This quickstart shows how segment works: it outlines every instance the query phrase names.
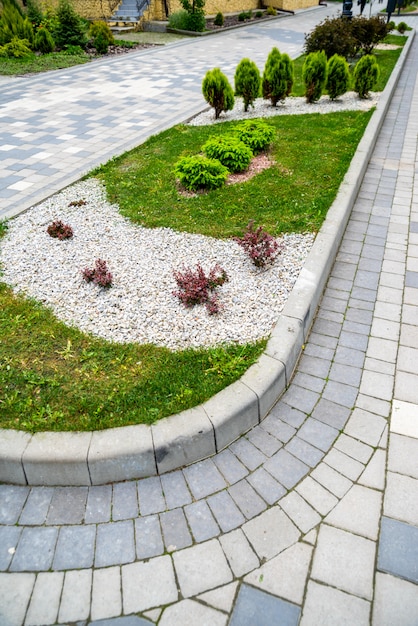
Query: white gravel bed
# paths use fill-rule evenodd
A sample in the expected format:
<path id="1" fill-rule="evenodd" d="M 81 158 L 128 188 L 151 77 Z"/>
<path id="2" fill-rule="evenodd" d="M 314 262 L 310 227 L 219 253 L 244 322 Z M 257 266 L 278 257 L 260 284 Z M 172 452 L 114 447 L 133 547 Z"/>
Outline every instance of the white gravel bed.
<path id="1" fill-rule="evenodd" d="M 291 234 L 283 237 L 284 249 L 271 268 L 265 271 L 255 268 L 241 247 L 232 240 L 219 240 L 205 236 L 176 232 L 168 228 L 147 229 L 133 224 L 119 214 L 117 206 L 108 203 L 102 186 L 97 180 L 91 179 L 76 184 L 12 220 L 6 235 L 1 243 L 0 260 L 3 272 L 2 280 L 13 287 L 16 292 L 22 292 L 51 308 L 58 318 L 86 332 L 117 342 L 153 343 L 173 350 L 226 343 L 246 343 L 268 336 L 284 305 L 314 240 L 314 235 Z M 209 315 L 203 304 L 186 309 L 172 293 L 176 288 L 172 269 L 181 269 L 183 265 L 194 267 L 199 262 L 207 272 L 217 262 L 226 270 L 229 280 L 217 290 L 223 310 L 218 315 Z M 113 277 L 113 286 L 106 290 L 84 280 L 81 272 L 86 267 L 93 267 L 96 258 L 105 259 Z M 62 241 L 50 237 L 45 230 L 54 219 L 70 224 L 74 232 L 73 238 Z M 85 199 L 87 204 L 80 207 L 68 207 L 69 202 Z"/>
<path id="2" fill-rule="evenodd" d="M 235 105 L 233 110 L 221 113 L 220 118 L 215 120 L 213 107 L 190 120 L 188 124 L 197 126 L 202 125 L 206 125 L 228 121 L 265 117 L 271 117 L 279 115 L 316 113 L 322 113 L 339 112 L 345 110 L 355 110 L 366 111 L 375 106 L 379 99 L 379 93 L 370 92 L 368 99 L 360 99 L 355 92 L 348 92 L 345 94 L 333 101 L 326 95 L 321 97 L 319 101 L 311 104 L 307 104 L 305 97 L 289 97 L 275 107 L 271 105 L 270 101 L 259 98 L 254 103 L 254 107 L 250 106 L 248 111 L 244 113 L 244 107 L 242 98 L 235 98 Z"/>

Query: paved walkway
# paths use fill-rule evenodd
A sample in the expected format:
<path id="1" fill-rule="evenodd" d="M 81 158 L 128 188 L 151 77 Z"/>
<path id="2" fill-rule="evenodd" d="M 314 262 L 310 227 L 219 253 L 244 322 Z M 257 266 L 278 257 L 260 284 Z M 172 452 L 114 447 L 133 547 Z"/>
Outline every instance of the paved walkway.
<path id="1" fill-rule="evenodd" d="M 418 108 L 418 43 L 415 39 L 363 182 L 314 325 L 291 386 L 263 423 L 213 458 L 162 476 L 99 487 L 35 488 L 0 485 L 0 626 L 69 624 L 111 626 L 196 626 L 339 625 L 414 626 L 418 624 L 418 203 L 417 162 Z M 24 89 L 28 106 L 49 80 L 60 82 L 57 78 L 31 79 L 15 89 Z M 313 12 L 290 18 L 286 25 L 305 30 Z M 44 126 L 35 111 L 33 123 L 37 120 L 44 150 Z M 18 192 L 11 205 L 31 201 Z M 66 115 L 78 129 L 82 121 L 73 113 Z M 170 102 L 161 125 L 169 124 Z M 109 101 L 108 115 L 115 115 L 115 103 Z M 175 60 L 182 47 L 174 47 L 170 56 Z M 59 110 L 60 94 L 53 96 Z"/>

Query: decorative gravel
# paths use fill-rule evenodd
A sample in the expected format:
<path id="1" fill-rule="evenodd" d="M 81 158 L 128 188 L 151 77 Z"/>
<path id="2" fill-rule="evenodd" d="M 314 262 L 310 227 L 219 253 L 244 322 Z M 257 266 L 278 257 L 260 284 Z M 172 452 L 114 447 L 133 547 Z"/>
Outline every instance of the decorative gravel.
<path id="1" fill-rule="evenodd" d="M 220 118 L 215 121 L 214 114 L 214 109 L 212 108 L 200 114 L 189 121 L 189 125 L 206 125 L 228 121 L 265 117 L 271 117 L 279 115 L 318 113 L 340 112 L 344 110 L 353 110 L 366 111 L 377 105 L 380 93 L 370 92 L 368 99 L 360 99 L 355 92 L 348 92 L 334 101 L 330 100 L 329 96 L 322 96 L 319 101 L 311 104 L 307 104 L 305 97 L 289 97 L 275 107 L 271 105 L 270 101 L 259 98 L 254 103 L 254 107 L 250 106 L 248 111 L 244 113 L 244 107 L 242 98 L 236 98 L 234 107 L 232 111 L 221 113 Z"/>
<path id="2" fill-rule="evenodd" d="M 107 202 L 103 188 L 97 180 L 91 179 L 72 186 L 12 220 L 0 247 L 0 261 L 3 272 L 2 279 L 17 292 L 22 292 L 50 307 L 59 319 L 84 331 L 120 343 L 153 343 L 173 350 L 230 343 L 245 343 L 267 337 L 280 314 L 314 241 L 314 234 L 289 234 L 281 238 L 285 247 L 272 266 L 265 270 L 255 268 L 239 245 L 232 240 L 219 240 L 199 235 L 176 232 L 168 228 L 148 229 L 133 224 L 119 214 L 118 207 Z M 218 315 L 209 315 L 203 304 L 186 309 L 172 293 L 177 288 L 172 272 L 185 266 L 194 268 L 199 262 L 207 273 L 217 263 L 226 270 L 229 280 L 217 290 L 222 310 Z M 352 92 L 333 102 L 324 96 L 318 103 L 307 105 L 304 98 L 288 98 L 275 108 L 260 98 L 248 113 L 243 113 L 242 101 L 238 98 L 234 110 L 223 115 L 220 121 L 292 113 L 340 111 L 346 109 L 366 109 L 376 105 L 378 94 L 374 94 L 367 100 L 360 100 Z M 113 286 L 106 290 L 83 280 L 82 269 L 93 266 L 97 258 L 104 258 L 113 276 Z M 70 224 L 74 232 L 73 238 L 62 241 L 52 238 L 46 232 L 48 225 L 56 219 Z M 198 115 L 191 123 L 196 125 L 213 123 L 213 109 Z M 75 207 L 68 203 L 85 199 L 86 205 Z"/>

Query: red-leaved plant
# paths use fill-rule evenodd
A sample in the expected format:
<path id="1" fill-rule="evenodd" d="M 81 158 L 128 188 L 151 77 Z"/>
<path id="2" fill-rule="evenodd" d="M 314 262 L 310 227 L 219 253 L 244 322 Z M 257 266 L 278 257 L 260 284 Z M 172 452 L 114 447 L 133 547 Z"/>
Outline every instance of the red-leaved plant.
<path id="1" fill-rule="evenodd" d="M 95 262 L 95 266 L 93 269 L 89 268 L 85 268 L 82 272 L 83 279 L 87 282 L 92 282 L 102 287 L 107 288 L 111 287 L 112 283 L 112 275 L 109 271 L 107 267 L 106 261 L 99 258 Z"/>
<path id="2" fill-rule="evenodd" d="M 61 240 L 67 239 L 73 237 L 73 230 L 71 226 L 67 224 L 65 224 L 60 220 L 58 220 L 53 222 L 49 225 L 47 229 L 47 233 L 52 237 Z"/>
<path id="3" fill-rule="evenodd" d="M 243 237 L 234 237 L 234 240 L 242 247 L 256 267 L 264 267 L 273 262 L 277 255 L 281 253 L 283 249 L 283 245 L 278 243 L 275 239 L 260 226 L 254 231 L 254 221 L 252 220 L 248 223 L 246 232 L 244 233 Z"/>
<path id="4" fill-rule="evenodd" d="M 205 304 L 207 310 L 210 315 L 218 313 L 221 309 L 217 294 L 213 293 L 215 289 L 229 280 L 226 271 L 217 264 L 211 269 L 208 275 L 206 275 L 201 265 L 198 263 L 195 270 L 183 266 L 182 271 L 173 270 L 173 275 L 177 284 L 179 289 L 173 293 L 188 309 L 196 304 Z"/>

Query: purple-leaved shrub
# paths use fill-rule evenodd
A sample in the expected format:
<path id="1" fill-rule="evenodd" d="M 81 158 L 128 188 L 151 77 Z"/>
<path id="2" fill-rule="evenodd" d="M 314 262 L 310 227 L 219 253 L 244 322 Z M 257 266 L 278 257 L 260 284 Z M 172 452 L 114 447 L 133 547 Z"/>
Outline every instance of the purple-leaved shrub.
<path id="1" fill-rule="evenodd" d="M 64 223 L 60 220 L 58 220 L 53 222 L 49 225 L 47 229 L 47 233 L 52 237 L 61 240 L 72 238 L 73 234 L 73 230 L 70 225 Z"/>
<path id="2" fill-rule="evenodd" d="M 107 267 L 106 261 L 99 258 L 95 262 L 95 266 L 93 269 L 89 268 L 85 268 L 82 272 L 83 279 L 87 282 L 92 282 L 97 285 L 102 287 L 107 288 L 111 287 L 112 283 L 112 275 L 109 271 Z"/>
<path id="3" fill-rule="evenodd" d="M 218 263 L 213 267 L 207 276 L 199 263 L 195 269 L 183 266 L 182 271 L 174 270 L 173 275 L 179 289 L 173 292 L 174 296 L 178 297 L 185 307 L 189 308 L 197 304 L 205 304 L 207 310 L 210 315 L 218 313 L 221 309 L 217 294 L 213 293 L 215 289 L 229 280 L 226 272 Z"/>
<path id="4" fill-rule="evenodd" d="M 283 244 L 279 244 L 275 239 L 260 226 L 254 231 L 254 221 L 252 220 L 247 224 L 247 229 L 243 236 L 244 237 L 235 237 L 234 240 L 242 247 L 256 267 L 264 267 L 274 261 L 277 255 L 281 253 L 283 249 Z"/>

